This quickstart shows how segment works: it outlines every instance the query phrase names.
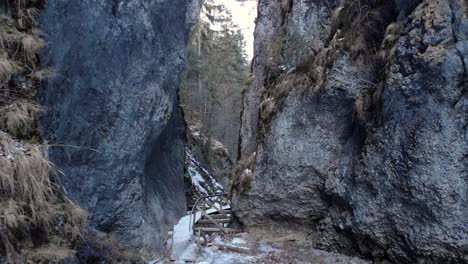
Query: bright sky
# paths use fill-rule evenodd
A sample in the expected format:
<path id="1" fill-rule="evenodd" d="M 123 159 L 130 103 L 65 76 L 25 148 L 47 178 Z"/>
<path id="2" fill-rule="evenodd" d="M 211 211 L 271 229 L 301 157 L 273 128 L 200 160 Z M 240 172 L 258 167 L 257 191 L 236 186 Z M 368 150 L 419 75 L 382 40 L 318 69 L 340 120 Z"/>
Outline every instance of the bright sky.
<path id="1" fill-rule="evenodd" d="M 231 12 L 233 18 L 233 22 L 239 26 L 243 33 L 246 44 L 246 52 L 249 60 L 253 59 L 253 49 L 254 39 L 255 19 L 257 15 L 257 0 L 250 0 L 243 2 L 238 2 L 234 0 L 215 0 L 215 3 L 221 3 L 228 8 Z"/>

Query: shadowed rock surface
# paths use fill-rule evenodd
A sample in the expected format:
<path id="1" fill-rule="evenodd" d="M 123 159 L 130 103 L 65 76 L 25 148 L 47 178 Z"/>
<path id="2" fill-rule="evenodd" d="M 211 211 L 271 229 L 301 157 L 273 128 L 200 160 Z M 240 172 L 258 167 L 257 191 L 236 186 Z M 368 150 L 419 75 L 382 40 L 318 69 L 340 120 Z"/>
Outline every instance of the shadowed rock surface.
<path id="1" fill-rule="evenodd" d="M 279 230 L 308 234 L 311 244 L 318 248 L 365 256 L 376 261 L 387 260 L 404 263 L 468 263 L 468 210 L 467 206 L 468 152 L 468 98 L 467 94 L 468 36 L 467 2 L 462 0 L 418 1 L 362 1 L 361 9 L 367 16 L 363 21 L 372 26 L 363 33 L 358 29 L 352 1 L 309 1 L 295 0 L 278 2 L 264 0 L 259 3 L 253 71 L 256 78 L 245 94 L 241 141 L 241 159 L 246 160 L 254 154 L 254 172 L 249 182 L 235 184 L 249 187 L 233 191 L 233 206 L 237 216 L 248 229 Z M 297 41 L 307 44 L 303 50 L 293 49 Z M 275 39 L 279 39 L 280 47 L 274 47 Z M 246 181 L 243 177 L 232 181 Z"/>
<path id="2" fill-rule="evenodd" d="M 184 127 L 178 103 L 177 91 L 185 60 L 185 49 L 190 28 L 198 16 L 199 5 L 198 1 L 172 0 L 144 1 L 131 0 L 83 1 L 68 1 L 49 0 L 41 19 L 41 29 L 47 36 L 48 46 L 43 55 L 43 64 L 54 69 L 55 77 L 43 85 L 42 101 L 47 111 L 42 120 L 46 138 L 51 145 L 50 158 L 61 172 L 59 176 L 70 198 L 77 202 L 92 213 L 91 223 L 97 230 L 115 235 L 124 245 L 151 251 L 160 249 L 168 230 L 185 211 L 184 186 Z"/>

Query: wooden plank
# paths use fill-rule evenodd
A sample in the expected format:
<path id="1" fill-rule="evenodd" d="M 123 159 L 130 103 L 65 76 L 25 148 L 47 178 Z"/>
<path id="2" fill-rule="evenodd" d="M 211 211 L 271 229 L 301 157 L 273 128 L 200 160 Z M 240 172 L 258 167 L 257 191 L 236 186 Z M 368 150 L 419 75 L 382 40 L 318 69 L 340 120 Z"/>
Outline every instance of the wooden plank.
<path id="1" fill-rule="evenodd" d="M 214 219 L 208 214 L 203 210 L 201 211 L 203 215 L 204 216 L 213 222 L 213 224 L 214 224 L 224 232 L 222 233 L 226 233 L 226 231 L 225 231 L 223 226 L 215 221 L 215 219 Z"/>
<path id="2" fill-rule="evenodd" d="M 213 208 L 220 212 L 221 214 L 223 210 L 222 211 L 221 207 L 216 206 L 215 204 L 208 200 L 206 200 L 207 204 L 211 206 L 211 208 Z"/>
<path id="3" fill-rule="evenodd" d="M 198 231 L 199 231 L 199 230 L 203 232 L 221 232 L 221 229 L 219 228 L 214 228 L 202 227 L 198 227 L 194 229 Z"/>
<path id="4" fill-rule="evenodd" d="M 198 204 L 195 208 L 195 211 L 193 215 L 193 220 L 192 227 L 194 227 L 196 223 L 197 219 L 196 220 L 197 212 L 199 209 Z M 202 199 L 201 202 L 202 207 L 204 207 L 204 202 Z"/>
<path id="5" fill-rule="evenodd" d="M 219 211 L 220 214 L 224 214 L 224 212 L 229 211 L 231 211 L 230 207 L 229 209 L 223 209 L 223 204 L 219 202 L 218 201 L 218 205 L 220 205 L 221 206 L 217 206 L 216 204 L 217 203 L 209 200 L 206 200 L 206 203 L 210 205 L 210 206 L 218 211 Z"/>
<path id="6" fill-rule="evenodd" d="M 197 236 L 196 243 L 197 247 L 199 247 L 200 249 L 201 245 L 200 240 L 201 234 L 201 230 L 198 230 L 198 235 Z"/>
<path id="7" fill-rule="evenodd" d="M 202 227 L 198 227 L 194 229 L 197 231 L 200 230 L 202 232 L 221 232 L 221 230 L 222 229 L 218 228 Z M 223 228 L 226 232 L 231 233 L 239 233 L 243 231 L 239 229 Z"/>
<path id="8" fill-rule="evenodd" d="M 231 218 L 231 216 L 227 214 L 210 214 L 210 217 L 214 219 L 224 219 Z"/>
<path id="9" fill-rule="evenodd" d="M 251 254 L 252 253 L 250 248 L 238 246 L 231 245 L 225 244 L 221 244 L 215 243 L 210 245 L 215 246 L 223 250 L 227 250 L 239 253 L 247 254 Z"/>
<path id="10" fill-rule="evenodd" d="M 224 206 L 229 206 L 229 202 L 227 202 L 228 200 L 224 198 L 222 200 L 221 197 L 217 197 L 213 200 L 206 200 L 206 203 L 210 205 L 213 208 L 219 211 L 220 213 L 224 213 L 224 212 L 229 210 L 230 212 L 230 207 L 225 209 L 223 209 L 223 204 L 227 204 Z M 223 201 L 224 199 L 224 203 Z"/>
<path id="11" fill-rule="evenodd" d="M 221 224 L 222 223 L 230 223 L 231 221 L 231 219 L 229 218 L 214 218 L 215 221 Z M 210 224 L 212 223 L 211 220 L 203 219 L 201 220 L 200 220 L 195 224 Z"/>

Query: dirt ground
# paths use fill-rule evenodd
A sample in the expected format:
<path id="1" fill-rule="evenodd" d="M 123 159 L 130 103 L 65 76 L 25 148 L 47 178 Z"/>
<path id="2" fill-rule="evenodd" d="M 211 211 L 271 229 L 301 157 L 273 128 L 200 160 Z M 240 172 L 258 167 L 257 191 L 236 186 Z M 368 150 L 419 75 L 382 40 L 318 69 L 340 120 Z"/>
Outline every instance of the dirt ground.
<path id="1" fill-rule="evenodd" d="M 224 264 L 263 263 L 300 264 L 304 263 L 323 264 L 367 264 L 371 262 L 355 257 L 351 257 L 343 255 L 315 249 L 305 246 L 287 238 L 279 238 L 274 241 L 269 241 L 258 239 L 247 233 L 242 233 L 233 235 L 225 235 L 214 237 L 208 245 L 199 249 L 199 257 L 195 263 L 212 264 Z"/>

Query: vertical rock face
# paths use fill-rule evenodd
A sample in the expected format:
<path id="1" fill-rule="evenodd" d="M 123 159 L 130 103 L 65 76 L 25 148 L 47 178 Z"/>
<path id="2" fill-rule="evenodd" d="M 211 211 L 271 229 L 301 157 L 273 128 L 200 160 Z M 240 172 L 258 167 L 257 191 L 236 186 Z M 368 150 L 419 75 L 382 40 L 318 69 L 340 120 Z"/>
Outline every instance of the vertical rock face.
<path id="1" fill-rule="evenodd" d="M 358 21 L 352 1 L 313 1 L 291 0 L 279 7 L 277 1 L 260 1 L 256 35 L 256 60 L 253 67 L 256 79 L 245 95 L 241 138 L 243 143 L 257 141 L 254 147 L 245 145 L 241 154 L 243 159 L 255 153 L 254 172 L 247 189 L 233 191 L 234 210 L 241 221 L 249 228 L 267 229 L 274 225 L 290 232 L 301 232 L 309 235 L 311 243 L 317 247 L 362 255 L 378 260 L 407 263 L 439 263 L 444 260 L 462 264 L 468 261 L 468 210 L 467 206 L 468 152 L 468 98 L 467 94 L 468 30 L 468 3 L 462 0 L 418 1 L 361 1 L 360 10 L 368 16 Z M 275 47 L 271 35 L 274 31 L 281 37 L 281 48 Z M 297 41 L 304 47 L 310 50 L 293 48 Z M 357 31 L 360 25 L 364 32 Z"/>
<path id="2" fill-rule="evenodd" d="M 168 229 L 185 210 L 183 174 L 184 150 L 184 127 L 178 104 L 177 91 L 185 60 L 185 50 L 190 27 L 198 15 L 198 1 L 172 0 L 142 1 L 132 0 L 80 1 L 67 1 L 49 0 L 41 20 L 41 27 L 48 39 L 48 46 L 43 55 L 43 64 L 52 68 L 56 76 L 44 84 L 42 96 L 46 111 L 42 122 L 46 138 L 51 145 L 50 157 L 60 171 L 60 178 L 69 196 L 91 212 L 93 226 L 100 231 L 113 234 L 126 245 L 151 251 L 160 248 Z"/>
<path id="3" fill-rule="evenodd" d="M 263 84 L 263 79 L 265 79 L 265 63 L 268 59 L 268 53 L 267 51 L 268 43 L 271 43 L 275 35 L 277 35 L 282 23 L 283 17 L 281 13 L 281 5 L 280 1 L 270 1 L 260 0 L 258 4 L 258 14 L 255 31 L 254 56 L 252 63 L 252 71 L 255 76 L 253 83 L 249 86 L 245 92 L 243 99 L 242 123 L 240 131 L 240 147 L 239 151 L 241 156 L 247 156 L 252 154 L 255 150 L 258 131 L 258 110 L 260 91 Z"/>

